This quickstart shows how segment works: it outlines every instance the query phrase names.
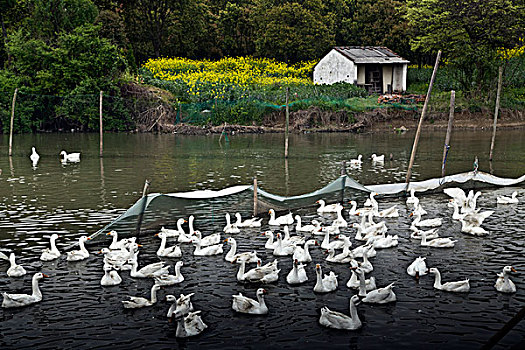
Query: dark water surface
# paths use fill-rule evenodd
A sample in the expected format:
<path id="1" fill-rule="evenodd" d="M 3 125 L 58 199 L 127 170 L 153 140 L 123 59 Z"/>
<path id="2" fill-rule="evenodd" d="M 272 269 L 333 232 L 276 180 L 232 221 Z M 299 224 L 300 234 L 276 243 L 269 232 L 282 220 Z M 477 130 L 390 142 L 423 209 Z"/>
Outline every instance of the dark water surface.
<path id="1" fill-rule="evenodd" d="M 480 347 L 525 305 L 525 229 L 524 187 L 483 189 L 477 206 L 495 212 L 483 225 L 491 234 L 486 237 L 473 237 L 460 233 L 460 224 L 452 219 L 445 194 L 419 195 L 429 217 L 441 217 L 445 220 L 439 234 L 459 240 L 453 249 L 428 248 L 409 238 L 410 221 L 404 199 L 380 198 L 380 209 L 398 203 L 401 217 L 387 220 L 390 234 L 400 235 L 398 247 L 378 251 L 377 257 L 371 259 L 378 287 L 394 282 L 397 302 L 383 306 L 360 304 L 357 309 L 364 327 L 352 332 L 325 329 L 317 323 L 323 305 L 348 314 L 348 300 L 355 292 L 346 287 L 350 272 L 347 266 L 325 262 L 323 252 L 317 247 L 311 250 L 314 262 L 307 265 L 308 283 L 293 287 L 286 284 L 286 276 L 291 268 L 291 258 L 279 258 L 280 276 L 278 283 L 266 286 L 269 314 L 265 316 L 237 315 L 231 308 L 231 295 L 240 293 L 253 297 L 259 285 L 240 285 L 235 278 L 237 267 L 223 260 L 223 256 L 193 257 L 191 245 L 182 245 L 184 283 L 162 289 L 159 293 L 160 302 L 152 307 L 125 311 L 120 302 L 128 296 L 149 296 L 152 280 L 130 278 L 128 272 L 120 272 L 124 283 L 115 287 L 100 287 L 103 259 L 95 253 L 82 262 L 68 263 L 64 257 L 53 262 L 40 262 L 40 251 L 49 245 L 49 237 L 53 232 L 62 236 L 57 243 L 60 250 L 80 237 L 91 234 L 113 220 L 139 198 L 145 178 L 152 182 L 150 192 L 172 192 L 222 188 L 239 184 L 250 184 L 256 175 L 260 187 L 272 193 L 294 195 L 314 191 L 340 176 L 341 161 L 364 155 L 364 166 L 358 170 L 349 170 L 349 175 L 364 184 L 398 182 L 404 181 L 414 134 L 399 135 L 387 132 L 363 135 L 333 134 L 293 135 L 290 141 L 290 159 L 283 161 L 283 135 L 235 135 L 220 145 L 217 136 L 143 135 L 105 135 L 104 159 L 98 158 L 98 134 L 15 135 L 13 158 L 7 157 L 8 138 L 0 135 L 0 250 L 7 253 L 13 249 L 29 274 L 20 278 L 7 278 L 8 263 L 0 261 L 0 292 L 29 293 L 31 276 L 40 270 L 51 276 L 40 283 L 44 301 L 21 309 L 0 309 L 0 349 L 70 348 L 189 348 L 348 348 L 367 349 L 402 348 L 476 349 Z M 447 166 L 447 174 L 471 170 L 474 156 L 479 156 L 481 170 L 489 171 L 488 156 L 491 132 L 454 131 Z M 210 328 L 197 337 L 182 340 L 175 338 L 175 328 L 165 317 L 169 305 L 163 300 L 166 294 L 193 293 L 194 305 Z M 525 133 L 521 130 L 500 130 L 497 137 L 493 170 L 495 175 L 514 178 L 525 174 Z M 213 207 L 203 202 L 188 203 L 177 210 L 181 217 L 194 214 L 196 227 L 205 235 L 222 231 L 225 211 L 249 214 L 245 200 L 236 197 L 213 201 Z M 413 174 L 416 180 L 439 176 L 444 132 L 423 132 Z M 427 257 L 427 266 L 440 268 L 444 282 L 470 278 L 471 290 L 468 294 L 455 294 L 434 290 L 432 277 L 424 276 L 418 285 L 406 272 L 407 265 L 420 255 Z M 235 235 L 239 251 L 256 250 L 265 262 L 274 258 L 259 233 L 268 228 L 265 224 L 262 229 L 247 229 Z M 319 295 L 313 293 L 316 262 L 321 262 L 324 272 L 334 271 L 340 277 L 337 292 Z M 493 287 L 497 274 L 506 265 L 512 265 L 519 271 L 512 279 L 519 290 L 513 295 L 499 294 Z M 157 261 L 156 252 L 159 242 L 150 229 L 141 241 L 140 266 Z M 500 349 L 525 345 L 525 321 L 521 321 L 496 347 Z M 57 155 L 62 150 L 83 152 L 81 164 L 62 166 Z M 511 194 L 515 190 L 519 191 L 520 205 L 496 206 L 496 196 Z M 368 158 L 372 153 L 393 155 L 394 159 L 381 166 L 372 166 Z M 306 223 L 319 216 L 312 207 L 295 210 Z M 42 157 L 34 170 L 28 157 L 34 145 Z M 102 238 L 87 247 L 92 253 L 109 244 L 109 239 Z M 355 246 L 362 244 L 354 239 L 355 229 L 344 229 Z M 328 224 L 333 218 L 326 216 L 320 219 Z M 162 259 L 173 266 L 177 259 Z M 357 220 L 346 215 L 349 222 Z"/>

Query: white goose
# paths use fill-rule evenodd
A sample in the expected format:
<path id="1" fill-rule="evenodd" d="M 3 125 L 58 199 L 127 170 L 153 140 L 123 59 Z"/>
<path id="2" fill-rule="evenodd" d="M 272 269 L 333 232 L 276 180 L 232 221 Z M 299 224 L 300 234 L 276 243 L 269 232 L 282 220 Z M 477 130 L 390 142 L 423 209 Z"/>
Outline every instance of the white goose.
<path id="1" fill-rule="evenodd" d="M 324 235 L 324 238 L 321 244 L 321 248 L 325 249 L 327 250 L 331 248 L 334 249 L 342 249 L 344 246 L 344 241 L 339 239 L 334 241 L 330 242 L 330 232 L 326 231 Z"/>
<path id="2" fill-rule="evenodd" d="M 421 246 L 427 246 L 437 248 L 450 248 L 454 247 L 454 246 L 457 241 L 458 240 L 452 240 L 451 238 L 447 237 L 441 237 L 437 238 L 427 241 L 426 233 L 423 230 L 421 233 Z"/>
<path id="3" fill-rule="evenodd" d="M 237 253 L 236 254 L 237 247 L 237 243 L 235 239 L 231 237 L 228 238 L 223 241 L 227 242 L 231 247 L 227 254 L 225 256 L 225 260 L 229 262 L 245 260 L 248 263 L 256 263 L 259 259 L 257 255 L 256 251 L 251 252 Z"/>
<path id="4" fill-rule="evenodd" d="M 60 153 L 61 158 L 62 156 L 62 162 L 65 163 L 69 162 L 70 163 L 76 163 L 80 162 L 80 153 L 69 153 L 69 154 L 64 150 L 63 150 Z"/>
<path id="5" fill-rule="evenodd" d="M 466 212 L 468 207 L 467 201 L 467 197 L 462 189 L 458 188 L 447 188 L 442 191 L 449 196 L 452 197 L 453 201 L 460 207 L 462 212 Z"/>
<path id="6" fill-rule="evenodd" d="M 169 247 L 166 247 L 167 237 L 165 232 L 161 231 L 161 232 L 156 234 L 155 236 L 157 236 L 161 239 L 161 243 L 157 251 L 157 256 L 162 257 L 179 258 L 182 256 L 182 252 L 180 246 L 177 245 Z"/>
<path id="7" fill-rule="evenodd" d="M 354 267 L 351 267 L 351 276 L 347 283 L 347 287 L 350 288 L 355 289 L 359 289 L 360 283 L 360 281 Z M 369 291 L 377 289 L 376 284 L 375 278 L 373 276 L 369 278 L 371 279 L 365 279 L 365 285 L 366 291 Z"/>
<path id="8" fill-rule="evenodd" d="M 38 282 L 45 277 L 49 277 L 48 275 L 41 273 L 34 273 L 32 280 L 32 294 L 11 294 L 4 292 L 2 293 L 3 297 L 2 307 L 6 308 L 17 307 L 21 307 L 36 303 L 42 301 L 42 294 L 39 288 Z"/>
<path id="9" fill-rule="evenodd" d="M 237 221 L 236 221 L 235 225 L 238 227 L 261 227 L 262 225 L 262 218 L 254 217 L 247 219 L 243 221 L 240 213 L 236 213 L 235 216 Z"/>
<path id="10" fill-rule="evenodd" d="M 414 205 L 419 204 L 419 200 L 415 195 L 415 191 L 416 190 L 412 189 L 410 191 L 410 196 L 407 198 L 406 203 L 407 205 L 411 205 L 416 206 Z"/>
<path id="11" fill-rule="evenodd" d="M 177 239 L 178 243 L 192 243 L 193 239 L 191 232 L 186 233 L 182 227 L 182 224 L 188 222 L 187 220 L 183 219 L 179 219 L 177 222 L 177 229 L 179 232 Z"/>
<path id="12" fill-rule="evenodd" d="M 136 258 L 134 260 L 133 258 L 128 260 L 128 263 L 131 265 L 130 276 L 136 278 L 151 278 L 155 276 L 158 276 L 169 272 L 169 266 L 164 267 L 164 262 L 159 262 L 150 264 L 143 267 L 139 270 L 137 270 L 138 266 L 138 262 Z"/>
<path id="13" fill-rule="evenodd" d="M 233 295 L 232 308 L 235 311 L 240 313 L 255 314 L 259 315 L 268 313 L 268 308 L 265 303 L 264 294 L 267 294 L 266 289 L 260 288 L 256 291 L 257 301 L 253 299 L 244 296 L 240 293 L 237 295 Z"/>
<path id="14" fill-rule="evenodd" d="M 175 265 L 175 275 L 170 275 L 167 273 L 154 276 L 155 283 L 161 286 L 170 286 L 176 284 L 178 284 L 184 281 L 184 277 L 181 273 L 181 267 L 183 266 L 183 262 L 182 261 L 178 261 Z"/>
<path id="15" fill-rule="evenodd" d="M 179 233 L 179 230 L 177 229 L 168 229 L 163 226 L 160 231 L 166 235 L 166 237 L 178 237 Z M 180 219 L 178 220 L 182 220 L 181 224 L 181 226 L 184 221 L 184 219 Z"/>
<path id="16" fill-rule="evenodd" d="M 434 228 L 426 231 L 418 229 L 417 227 L 413 226 L 409 228 L 414 232 L 412 232 L 410 237 L 414 239 L 421 239 L 422 237 L 422 233 L 424 232 L 426 236 L 427 239 L 431 239 L 438 238 L 439 236 L 438 232 L 439 228 Z"/>
<path id="17" fill-rule="evenodd" d="M 385 155 L 379 155 L 373 154 L 371 155 L 372 163 L 384 163 Z"/>
<path id="18" fill-rule="evenodd" d="M 357 158 L 358 159 L 350 159 L 349 164 L 352 166 L 360 166 L 362 163 L 362 156 L 360 153 Z"/>
<path id="19" fill-rule="evenodd" d="M 175 333 L 175 337 L 184 338 L 197 335 L 203 332 L 208 326 L 204 323 L 199 315 L 201 311 L 190 312 L 187 316 L 178 318 L 176 319 L 177 323 L 177 328 Z"/>
<path id="20" fill-rule="evenodd" d="M 208 246 L 218 244 L 221 242 L 221 238 L 220 233 L 216 233 L 202 237 L 202 235 L 201 231 L 197 230 L 194 233 L 196 239 L 200 240 L 201 246 Z"/>
<path id="21" fill-rule="evenodd" d="M 45 261 L 51 261 L 56 259 L 60 257 L 60 251 L 57 249 L 56 244 L 56 240 L 58 239 L 59 235 L 55 234 L 52 234 L 50 238 L 50 242 L 51 248 L 45 248 L 40 257 L 40 260 Z"/>
<path id="22" fill-rule="evenodd" d="M 287 225 L 283 227 L 283 228 L 284 235 L 283 242 L 285 245 L 293 244 L 294 245 L 301 245 L 305 243 L 305 237 L 301 236 L 290 236 L 290 234 L 288 226 Z"/>
<path id="23" fill-rule="evenodd" d="M 231 223 L 231 221 L 230 214 L 228 213 L 225 214 L 226 221 L 226 225 L 223 230 L 223 232 L 228 233 L 226 234 L 239 233 L 240 231 L 240 230 L 235 223 Z"/>
<path id="24" fill-rule="evenodd" d="M 488 234 L 489 232 L 487 231 L 483 228 L 477 225 L 461 220 L 462 227 L 461 228 L 461 232 L 476 236 L 483 236 Z"/>
<path id="25" fill-rule="evenodd" d="M 154 284 L 151 289 L 151 295 L 149 300 L 143 297 L 139 297 L 129 296 L 129 300 L 122 301 L 123 307 L 129 309 L 133 308 L 137 308 L 148 307 L 154 305 L 157 301 L 157 294 L 156 296 L 157 291 L 161 288 L 158 284 Z"/>
<path id="26" fill-rule="evenodd" d="M 337 213 L 338 209 L 342 209 L 342 205 L 339 203 L 329 204 L 327 205 L 324 200 L 321 199 L 315 202 L 320 205 L 317 209 L 317 213 L 321 214 L 328 213 Z"/>
<path id="27" fill-rule="evenodd" d="M 352 250 L 352 255 L 356 258 L 361 258 L 366 254 L 368 258 L 376 257 L 377 253 L 373 245 L 374 244 L 366 244 L 357 247 Z"/>
<path id="28" fill-rule="evenodd" d="M 343 227 L 347 227 L 348 225 L 347 221 L 344 219 L 342 215 L 343 207 L 341 206 L 337 211 L 337 218 L 332 222 L 332 226 Z"/>
<path id="29" fill-rule="evenodd" d="M 277 246 L 277 242 L 275 241 L 274 243 L 274 235 L 272 231 L 266 231 L 262 233 L 262 235 L 268 237 L 268 239 L 265 244 L 265 248 L 268 249 L 273 250 Z"/>
<path id="30" fill-rule="evenodd" d="M 34 147 L 32 147 L 32 154 L 30 155 L 30 159 L 32 162 L 33 167 L 36 167 L 40 158 L 39 154 L 36 152 L 36 148 Z"/>
<path id="31" fill-rule="evenodd" d="M 350 330 L 355 330 L 361 328 L 362 324 L 357 313 L 355 303 L 359 302 L 359 297 L 354 295 L 350 299 L 349 306 L 349 310 L 350 316 L 338 312 L 332 311 L 327 307 L 325 305 L 321 310 L 321 315 L 319 321 L 320 324 L 326 327 L 337 329 Z"/>
<path id="32" fill-rule="evenodd" d="M 303 248 L 299 246 L 296 246 L 293 253 L 293 259 L 298 261 L 302 263 L 308 263 L 312 261 L 312 259 L 309 251 L 309 247 L 313 245 L 318 245 L 316 240 L 311 239 L 306 242 L 305 241 L 304 248 Z"/>
<path id="33" fill-rule="evenodd" d="M 316 220 L 312 220 L 312 224 L 303 226 L 302 223 L 301 217 L 297 214 L 295 217 L 296 222 L 297 222 L 295 230 L 298 232 L 309 232 L 311 233 L 320 229 L 320 223 Z M 316 221 L 316 223 L 314 226 L 314 221 Z"/>
<path id="34" fill-rule="evenodd" d="M 168 318 L 174 317 L 178 318 L 183 316 L 194 310 L 193 306 L 191 302 L 191 297 L 195 294 L 193 293 L 187 294 L 189 295 L 180 294 L 180 296 L 177 300 L 176 297 L 172 295 L 166 295 L 166 301 L 173 303 L 169 309 L 167 315 Z"/>
<path id="35" fill-rule="evenodd" d="M 407 273 L 411 276 L 415 277 L 417 280 L 421 276 L 426 275 L 428 269 L 425 261 L 426 257 L 417 257 L 407 268 Z"/>
<path id="36" fill-rule="evenodd" d="M 79 250 L 75 250 L 73 251 L 67 252 L 67 261 L 80 261 L 85 259 L 89 257 L 89 253 L 85 247 L 84 243 L 88 240 L 92 239 L 86 236 L 81 236 L 79 239 Z"/>
<path id="37" fill-rule="evenodd" d="M 218 255 L 223 253 L 223 245 L 221 244 L 212 245 L 204 247 L 201 246 L 200 240 L 196 239 L 195 239 L 191 242 L 195 245 L 195 249 L 193 254 L 196 256 L 207 256 Z"/>
<path id="38" fill-rule="evenodd" d="M 413 226 L 420 227 L 437 227 L 442 225 L 442 219 L 440 218 L 435 218 L 423 220 L 421 220 L 421 213 L 416 213 L 412 212 L 409 216 L 415 216 L 415 218 L 413 222 L 412 223 Z"/>
<path id="39" fill-rule="evenodd" d="M 282 216 L 276 218 L 275 210 L 271 209 L 269 210 L 270 218 L 268 223 L 270 226 L 291 225 L 292 225 L 294 221 L 292 214 L 292 213 Z"/>
<path id="40" fill-rule="evenodd" d="M 516 291 L 516 287 L 514 283 L 510 280 L 509 275 L 513 272 L 517 272 L 517 271 L 514 267 L 510 266 L 505 266 L 501 274 L 497 274 L 498 277 L 494 286 L 495 287 L 497 291 L 504 293 L 515 293 Z"/>
<path id="41" fill-rule="evenodd" d="M 336 255 L 335 254 L 335 250 L 332 248 L 328 248 L 330 249 L 327 249 L 328 256 L 326 257 L 326 261 L 334 263 L 349 263 L 353 261 L 354 261 L 354 259 L 352 255 L 348 252 L 343 252 Z"/>
<path id="42" fill-rule="evenodd" d="M 277 243 L 273 251 L 273 255 L 278 256 L 283 256 L 292 255 L 295 249 L 295 245 L 291 243 L 285 243 L 282 239 L 280 233 L 277 233 L 276 237 L 277 239 Z"/>
<path id="43" fill-rule="evenodd" d="M 518 192 L 516 191 L 514 191 L 511 196 L 511 197 L 502 196 L 498 196 L 497 199 L 497 204 L 518 204 L 519 202 L 518 197 L 517 199 Z"/>
<path id="44" fill-rule="evenodd" d="M 8 258 L 4 253 L 0 252 L 0 258 L 7 260 L 10 262 L 10 266 L 7 271 L 7 275 L 10 277 L 20 277 L 26 274 L 26 271 L 23 266 L 17 264 L 16 262 L 16 258 L 15 253 L 11 252 Z"/>
<path id="45" fill-rule="evenodd" d="M 367 246 L 365 244 L 365 251 L 363 254 L 362 259 L 363 257 L 363 262 L 361 263 L 359 263 L 359 267 L 366 273 L 364 274 L 372 272 L 374 268 L 370 261 L 368 259 L 367 250 L 371 249 Z"/>
<path id="46" fill-rule="evenodd" d="M 422 204 L 417 204 L 416 206 L 415 204 L 414 214 L 418 214 L 422 216 L 425 215 L 427 215 L 427 211 L 420 205 Z"/>
<path id="47" fill-rule="evenodd" d="M 396 301 L 397 299 L 395 293 L 393 292 L 393 288 L 394 282 L 385 287 L 368 291 L 366 289 L 366 284 L 365 280 L 364 271 L 358 268 L 355 270 L 359 278 L 360 285 L 359 286 L 359 291 L 358 295 L 365 298 L 362 299 L 363 302 L 368 303 L 383 304 Z"/>
<path id="48" fill-rule="evenodd" d="M 242 259 L 239 259 L 240 263 L 240 266 L 236 277 L 239 282 L 246 282 L 244 281 L 253 282 L 264 282 L 270 280 L 272 280 L 274 276 L 280 272 L 280 269 L 277 269 L 277 262 L 275 259 L 274 264 L 258 267 L 245 271 L 246 261 Z M 233 263 L 236 263 L 235 259 Z"/>
<path id="49" fill-rule="evenodd" d="M 357 202 L 352 200 L 352 201 L 349 202 L 351 206 L 351 207 L 349 210 L 349 215 L 359 216 L 360 215 L 366 215 L 370 210 L 371 212 L 371 208 L 364 207 L 358 209 L 357 206 Z"/>
<path id="50" fill-rule="evenodd" d="M 126 244 L 128 241 L 124 239 L 123 239 L 119 241 L 118 239 L 118 235 L 117 231 L 113 230 L 112 230 L 105 235 L 107 236 L 111 236 L 112 238 L 112 242 L 109 247 L 109 249 L 114 250 L 122 249 Z"/>
<path id="51" fill-rule="evenodd" d="M 116 270 L 110 265 L 104 265 L 104 275 L 101 279 L 100 284 L 103 286 L 112 286 L 119 285 L 122 281 L 122 279 Z"/>
<path id="52" fill-rule="evenodd" d="M 393 247 L 398 245 L 398 235 L 393 235 L 395 236 L 389 235 L 385 236 L 384 232 L 382 235 L 373 236 L 371 237 L 367 240 L 367 244 L 372 244 L 375 249 L 384 249 Z"/>
<path id="53" fill-rule="evenodd" d="M 305 268 L 303 264 L 299 264 L 299 262 L 297 259 L 293 259 L 293 264 L 292 269 L 288 274 L 286 278 L 287 283 L 291 285 L 301 284 L 307 281 L 308 279 Z"/>
<path id="54" fill-rule="evenodd" d="M 470 288 L 469 279 L 453 282 L 449 282 L 442 284 L 441 281 L 441 274 L 437 268 L 430 268 L 429 271 L 430 273 L 435 275 L 435 279 L 434 286 L 435 289 L 447 291 L 452 292 L 469 292 Z"/>
<path id="55" fill-rule="evenodd" d="M 325 293 L 332 292 L 336 290 L 338 286 L 337 275 L 336 276 L 332 270 L 329 275 L 325 275 L 322 278 L 322 271 L 321 267 L 318 263 L 316 266 L 316 283 L 313 289 L 314 292 L 319 293 Z"/>

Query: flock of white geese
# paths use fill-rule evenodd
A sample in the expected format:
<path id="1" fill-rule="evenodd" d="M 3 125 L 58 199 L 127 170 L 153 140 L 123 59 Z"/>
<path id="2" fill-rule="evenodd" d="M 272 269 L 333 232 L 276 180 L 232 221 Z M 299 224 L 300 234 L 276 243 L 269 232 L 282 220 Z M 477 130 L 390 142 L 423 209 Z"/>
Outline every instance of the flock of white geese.
<path id="1" fill-rule="evenodd" d="M 80 159 L 81 153 L 77 152 L 72 153 L 68 153 L 64 150 L 62 150 L 59 154 L 60 159 L 62 164 L 66 165 L 70 163 L 79 163 Z M 36 168 L 40 160 L 40 156 L 37 151 L 35 147 L 32 147 L 31 155 L 29 157 L 32 163 L 33 168 Z"/>
<path id="2" fill-rule="evenodd" d="M 270 209 L 268 225 L 272 228 L 261 233 L 267 238 L 265 249 L 270 250 L 274 256 L 293 260 L 292 269 L 286 274 L 286 282 L 292 286 L 309 282 L 305 267 L 312 261 L 309 249 L 319 246 L 327 252 L 326 262 L 348 264 L 351 274 L 346 286 L 357 290 L 357 294 L 350 297 L 348 314 L 331 310 L 325 305 L 320 311 L 319 324 L 335 329 L 354 330 L 363 326 L 355 307 L 360 303 L 382 304 L 395 302 L 394 283 L 378 288 L 374 277 L 366 277 L 375 269 L 370 260 L 375 256 L 378 249 L 386 249 L 398 245 L 398 235 L 386 235 L 388 229 L 386 221 L 375 222 L 376 218 L 380 219 L 400 216 L 395 206 L 380 211 L 375 192 L 371 193 L 363 208 L 358 208 L 355 201 L 350 201 L 351 207 L 346 213 L 361 219 L 359 223 L 348 224 L 343 215 L 343 206 L 339 203 L 327 204 L 321 199 L 316 212 L 320 215 L 336 215 L 330 226 L 322 226 L 318 219 L 304 225 L 299 215 L 293 217 L 291 213 L 277 217 L 274 210 Z M 224 261 L 239 265 L 236 277 L 240 283 L 255 283 L 264 284 L 276 282 L 281 272 L 276 259 L 263 265 L 256 251 L 237 252 L 237 243 L 233 235 L 248 227 L 262 227 L 262 219 L 254 218 L 243 220 L 238 212 L 234 223 L 226 213 L 226 224 L 222 234 L 217 233 L 206 236 L 194 228 L 194 216 L 188 218 L 189 231 L 185 231 L 182 226 L 187 220 L 180 218 L 175 229 L 162 228 L 156 235 L 160 242 L 156 253 L 158 257 L 182 258 L 181 244 L 194 244 L 194 256 L 222 255 L 224 242 L 230 246 L 224 257 Z M 111 244 L 100 251 L 104 257 L 104 272 L 100 281 L 101 286 L 115 286 L 123 281 L 118 271 L 129 271 L 131 278 L 150 278 L 154 280 L 149 298 L 132 296 L 122 302 L 123 308 L 138 308 L 147 307 L 157 303 L 157 292 L 161 286 L 171 286 L 185 281 L 180 269 L 185 265 L 181 259 L 175 265 L 174 274 L 170 274 L 170 266 L 161 261 L 139 268 L 139 247 L 134 238 L 119 239 L 116 231 L 110 231 Z M 454 209 L 452 219 L 461 221 L 463 233 L 479 236 L 487 234 L 482 222 L 494 212 L 481 210 L 475 206 L 480 193 L 471 191 L 467 194 L 459 188 L 448 188 L 443 191 L 450 197 L 449 206 Z M 439 237 L 438 227 L 442 225 L 442 218 L 421 219 L 427 214 L 413 190 L 405 203 L 412 209 L 411 239 L 420 240 L 420 245 L 438 248 L 453 248 L 456 241 L 449 237 Z M 165 300 L 172 303 L 166 316 L 177 321 L 176 337 L 187 337 L 199 334 L 208 328 L 191 302 L 192 293 L 178 297 L 167 295 Z M 417 279 L 429 273 L 435 277 L 434 288 L 450 292 L 466 292 L 470 290 L 469 280 L 442 282 L 440 272 L 437 267 L 428 268 L 424 257 L 418 257 L 407 268 L 407 273 Z M 32 294 L 14 294 L 3 292 L 2 308 L 22 307 L 42 301 L 42 294 L 38 281 L 49 276 L 39 272 L 32 277 Z M 266 290 L 260 287 L 256 293 L 256 300 L 240 294 L 232 296 L 232 308 L 236 312 L 261 315 L 269 312 L 265 299 Z M 317 293 L 328 293 L 336 291 L 339 285 L 338 276 L 332 271 L 323 275 L 322 265 L 319 261 L 315 266 L 316 278 L 313 291 Z M 510 277 L 516 271 L 511 265 L 502 267 L 502 272 L 497 275 L 494 286 L 499 293 L 514 293 L 516 288 Z M 85 243 L 90 237 L 82 236 L 79 240 L 79 249 L 67 252 L 66 261 L 79 261 L 90 257 Z M 56 246 L 58 235 L 53 234 L 50 239 L 50 247 L 43 250 L 40 257 L 41 261 L 50 261 L 61 258 L 62 254 Z M 6 255 L 0 252 L 0 257 L 11 262 L 6 275 L 15 278 L 25 275 L 26 271 L 23 266 L 17 264 L 15 254 Z M 364 243 L 353 248 L 349 237 L 341 233 L 340 228 L 355 227 L 355 240 Z M 517 191 L 510 197 L 497 197 L 497 204 L 518 204 Z M 289 233 L 294 224 L 295 236 Z M 305 234 L 318 238 L 306 239 Z M 248 268 L 248 264 L 257 264 L 252 268 Z M 169 245 L 168 240 L 177 242 Z"/>

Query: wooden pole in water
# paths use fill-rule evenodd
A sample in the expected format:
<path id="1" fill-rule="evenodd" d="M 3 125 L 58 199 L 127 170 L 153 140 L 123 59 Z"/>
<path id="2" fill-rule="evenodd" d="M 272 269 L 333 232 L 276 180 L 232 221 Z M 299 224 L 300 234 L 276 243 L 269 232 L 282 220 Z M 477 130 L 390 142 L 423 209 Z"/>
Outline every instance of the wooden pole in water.
<path id="1" fill-rule="evenodd" d="M 255 217 L 257 214 L 258 209 L 257 206 L 258 201 L 257 184 L 257 177 L 254 177 L 253 189 L 254 193 L 253 202 L 253 216 Z"/>
<path id="2" fill-rule="evenodd" d="M 100 91 L 99 106 L 99 131 L 100 137 L 99 152 L 99 156 L 103 158 L 103 114 L 102 109 L 103 111 L 103 91 Z"/>
<path id="3" fill-rule="evenodd" d="M 489 161 L 492 161 L 493 157 L 493 150 L 495 142 L 496 132 L 497 122 L 499 110 L 500 98 L 501 88 L 502 82 L 503 66 L 499 66 L 499 71 L 498 82 L 497 93 L 495 110 L 493 128 L 493 132 L 491 144 L 489 157 Z"/>
<path id="4" fill-rule="evenodd" d="M 13 135 L 14 121 L 15 107 L 18 89 L 19 88 L 16 88 L 13 96 L 12 105 L 11 116 L 10 123 L 10 127 L 9 146 L 9 155 L 11 158 L 12 154 L 12 145 Z"/>
<path id="5" fill-rule="evenodd" d="M 289 87 L 287 87 L 286 90 L 286 111 L 285 109 L 286 117 L 285 136 L 285 158 L 288 158 L 288 150 L 289 124 Z"/>
<path id="6" fill-rule="evenodd" d="M 147 199 L 148 188 L 150 184 L 149 180 L 145 180 L 144 188 L 143 189 L 142 196 L 141 200 L 143 201 L 141 209 L 141 211 L 138 216 L 136 229 L 136 233 L 137 241 L 138 241 L 140 235 L 141 227 L 145 210 L 146 209 Z"/>
<path id="7" fill-rule="evenodd" d="M 455 91 L 451 90 L 450 102 L 449 119 L 448 123 L 447 130 L 444 147 L 442 166 L 442 175 L 440 176 L 444 177 L 445 175 L 445 169 L 446 161 L 448 150 L 450 147 L 449 143 L 450 141 L 450 137 L 452 129 L 454 116 L 455 98 Z"/>
<path id="8" fill-rule="evenodd" d="M 523 319 L 525 318 L 525 306 L 519 312 L 500 329 L 495 335 L 490 338 L 488 342 L 481 347 L 482 350 L 487 350 L 492 348 L 511 330 Z"/>
<path id="9" fill-rule="evenodd" d="M 441 50 L 439 50 L 436 59 L 431 79 L 421 115 L 415 137 L 411 155 L 406 178 L 407 189 L 408 191 L 408 186 L 410 182 L 411 172 L 412 174 L 412 168 L 414 161 L 421 130 L 422 124 L 425 117 L 432 90 L 433 85 L 437 71 L 441 54 Z"/>

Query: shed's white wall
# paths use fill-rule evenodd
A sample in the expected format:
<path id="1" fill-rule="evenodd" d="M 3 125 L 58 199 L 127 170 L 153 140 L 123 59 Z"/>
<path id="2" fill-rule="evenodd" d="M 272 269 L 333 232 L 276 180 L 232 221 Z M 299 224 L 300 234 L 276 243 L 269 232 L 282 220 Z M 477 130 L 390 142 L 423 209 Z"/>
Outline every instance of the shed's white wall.
<path id="1" fill-rule="evenodd" d="M 363 65 L 357 65 L 358 70 L 357 75 L 357 84 L 360 85 L 364 85 L 366 81 L 365 75 L 366 73 L 365 66 Z"/>
<path id="2" fill-rule="evenodd" d="M 393 90 L 399 92 L 406 91 L 406 86 L 407 68 L 408 64 L 397 64 L 394 66 L 393 77 Z"/>
<path id="3" fill-rule="evenodd" d="M 357 80 L 357 71 L 353 62 L 335 50 L 331 50 L 325 57 L 321 59 L 314 69 L 313 76 L 313 80 L 315 84 L 332 84 L 338 82 L 345 82 L 355 84 Z"/>
<path id="4" fill-rule="evenodd" d="M 383 79 L 382 83 L 383 87 L 383 93 L 387 93 L 388 91 L 388 85 L 393 83 L 392 82 L 393 70 L 393 66 L 391 65 L 383 65 L 382 70 Z"/>

